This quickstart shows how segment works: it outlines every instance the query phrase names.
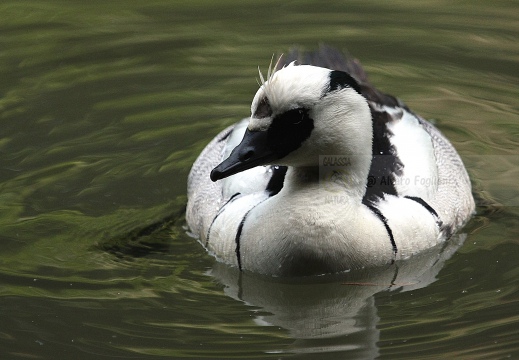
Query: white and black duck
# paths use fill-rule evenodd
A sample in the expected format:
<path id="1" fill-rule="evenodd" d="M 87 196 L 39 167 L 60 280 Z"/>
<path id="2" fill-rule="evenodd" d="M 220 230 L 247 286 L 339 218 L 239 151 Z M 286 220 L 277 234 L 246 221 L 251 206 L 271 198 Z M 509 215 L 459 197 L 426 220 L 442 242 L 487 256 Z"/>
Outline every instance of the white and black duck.
<path id="1" fill-rule="evenodd" d="M 190 229 L 219 260 L 244 270 L 278 276 L 314 275 L 389 264 L 444 242 L 467 222 L 475 208 L 469 177 L 457 152 L 440 131 L 393 96 L 383 94 L 368 83 L 366 75 L 359 62 L 323 45 L 316 53 L 294 52 L 283 58 L 281 63 L 262 83 L 252 102 L 251 116 L 224 130 L 207 145 L 194 164 L 188 177 L 188 200 L 186 216 Z"/>

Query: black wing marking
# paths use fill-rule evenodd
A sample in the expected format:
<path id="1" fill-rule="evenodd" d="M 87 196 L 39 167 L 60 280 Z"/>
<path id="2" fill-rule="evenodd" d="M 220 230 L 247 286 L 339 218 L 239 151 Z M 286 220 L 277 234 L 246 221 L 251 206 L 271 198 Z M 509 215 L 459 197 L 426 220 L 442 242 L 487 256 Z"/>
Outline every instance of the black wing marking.
<path id="1" fill-rule="evenodd" d="M 390 140 L 392 133 L 387 126 L 389 122 L 397 120 L 386 112 L 376 109 L 370 104 L 373 124 L 372 155 L 372 160 L 368 176 L 368 181 L 366 191 L 363 200 L 364 204 L 375 203 L 386 194 L 394 195 L 398 196 L 395 186 L 396 176 L 402 176 L 404 166 L 397 154 L 394 146 Z"/>

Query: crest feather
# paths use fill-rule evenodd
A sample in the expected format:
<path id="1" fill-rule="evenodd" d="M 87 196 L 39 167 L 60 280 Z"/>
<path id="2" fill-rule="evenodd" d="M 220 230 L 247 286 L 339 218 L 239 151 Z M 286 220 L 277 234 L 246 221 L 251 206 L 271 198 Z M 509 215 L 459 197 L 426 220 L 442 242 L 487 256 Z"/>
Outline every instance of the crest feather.
<path id="1" fill-rule="evenodd" d="M 264 77 L 261 71 L 259 65 L 258 67 L 258 71 L 260 80 L 258 83 L 258 85 L 262 86 L 265 93 L 268 99 L 269 95 L 268 93 L 269 91 L 268 86 L 273 80 L 275 73 L 280 69 L 278 68 L 282 58 L 283 58 L 283 54 L 281 54 L 274 65 L 273 67 L 273 65 L 274 53 L 271 58 L 267 73 L 267 75 L 266 80 Z"/>

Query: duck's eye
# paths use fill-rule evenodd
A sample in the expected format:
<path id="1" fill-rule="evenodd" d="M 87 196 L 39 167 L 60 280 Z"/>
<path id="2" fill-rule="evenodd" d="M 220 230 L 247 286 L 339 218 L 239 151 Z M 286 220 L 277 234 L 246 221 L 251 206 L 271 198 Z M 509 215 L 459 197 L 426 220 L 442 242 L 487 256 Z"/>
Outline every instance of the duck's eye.
<path id="1" fill-rule="evenodd" d="M 305 113 L 303 109 L 296 109 L 293 114 L 292 120 L 292 124 L 296 125 L 301 124 L 304 119 L 305 115 Z"/>
<path id="2" fill-rule="evenodd" d="M 302 108 L 297 108 L 295 109 L 289 110 L 281 114 L 276 116 L 273 120 L 273 124 L 275 124 L 281 128 L 285 128 L 288 131 L 294 131 L 293 128 L 296 127 L 300 127 L 304 125 L 310 119 L 308 114 L 309 110 Z"/>

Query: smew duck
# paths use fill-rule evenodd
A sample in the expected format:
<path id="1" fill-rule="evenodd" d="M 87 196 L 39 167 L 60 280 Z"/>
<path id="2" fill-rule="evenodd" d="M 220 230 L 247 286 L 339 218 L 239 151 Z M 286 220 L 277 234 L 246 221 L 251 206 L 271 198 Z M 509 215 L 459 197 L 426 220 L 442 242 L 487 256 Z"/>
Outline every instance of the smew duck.
<path id="1" fill-rule="evenodd" d="M 195 162 L 188 177 L 188 200 L 186 218 L 191 231 L 216 258 L 239 269 L 276 276 L 315 275 L 390 264 L 442 243 L 467 222 L 475 208 L 470 181 L 462 161 L 452 145 L 433 125 L 414 113 L 400 100 L 379 91 L 371 85 L 358 61 L 326 46 L 313 53 L 293 52 L 284 58 L 264 80 L 261 74 L 261 85 L 252 101 L 251 116 L 224 130 L 209 143 Z"/>

